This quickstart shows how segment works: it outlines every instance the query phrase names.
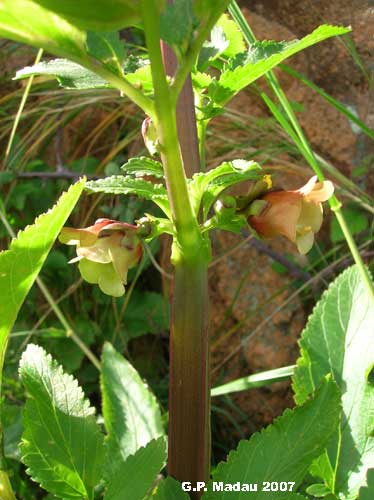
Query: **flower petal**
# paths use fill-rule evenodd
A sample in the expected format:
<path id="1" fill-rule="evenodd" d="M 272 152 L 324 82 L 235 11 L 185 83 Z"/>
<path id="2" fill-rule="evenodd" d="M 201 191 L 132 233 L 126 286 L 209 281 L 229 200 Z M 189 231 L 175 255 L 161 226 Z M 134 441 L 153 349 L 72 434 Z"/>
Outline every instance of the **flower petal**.
<path id="1" fill-rule="evenodd" d="M 97 239 L 97 235 L 94 234 L 86 229 L 79 229 L 67 227 L 63 227 L 59 236 L 59 241 L 64 244 L 71 245 L 76 245 L 80 243 L 84 242 L 84 244 L 89 246 L 94 244 Z"/>
<path id="2" fill-rule="evenodd" d="M 301 235 L 297 235 L 296 240 L 297 247 L 300 254 L 304 255 L 310 251 L 313 245 L 314 241 L 314 235 L 313 231 L 308 231 Z"/>
<path id="3" fill-rule="evenodd" d="M 100 288 L 103 293 L 116 297 L 123 296 L 125 292 L 125 288 L 122 281 L 119 277 L 114 268 L 113 263 L 106 265 L 104 265 L 99 277 L 98 283 Z"/>
<path id="4" fill-rule="evenodd" d="M 316 183 L 312 191 L 308 193 L 305 197 L 307 201 L 315 203 L 320 203 L 326 201 L 333 195 L 334 191 L 334 184 L 330 181 L 320 182 Z"/>
<path id="5" fill-rule="evenodd" d="M 91 261 L 86 259 L 82 259 L 79 263 L 78 267 L 81 275 L 83 279 L 89 283 L 93 284 L 97 284 L 99 279 L 100 274 L 103 267 L 107 264 L 102 264 Z"/>
<path id="6" fill-rule="evenodd" d="M 301 210 L 299 220 L 297 225 L 297 229 L 302 230 L 299 232 L 303 232 L 303 228 L 310 228 L 315 233 L 319 231 L 321 227 L 323 220 L 323 209 L 321 203 L 315 203 L 302 199 Z"/>
<path id="7" fill-rule="evenodd" d="M 301 210 L 301 204 L 302 198 L 300 194 L 290 191 L 281 191 L 277 192 L 272 192 L 265 195 L 261 199 L 267 201 L 268 205 L 259 216 L 254 216 L 250 217 L 250 223 L 258 234 L 266 238 L 270 238 L 279 235 L 283 235 L 295 243 L 296 237 L 296 226 L 300 216 Z"/>

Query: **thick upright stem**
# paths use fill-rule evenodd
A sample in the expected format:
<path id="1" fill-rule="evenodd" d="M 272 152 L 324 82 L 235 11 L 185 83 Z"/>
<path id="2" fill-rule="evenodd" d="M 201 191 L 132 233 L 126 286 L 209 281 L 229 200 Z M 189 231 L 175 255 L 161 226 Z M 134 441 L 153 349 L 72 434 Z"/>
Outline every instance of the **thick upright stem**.
<path id="1" fill-rule="evenodd" d="M 160 35 L 155 4 L 153 0 L 142 0 L 142 13 L 155 93 L 156 124 L 161 150 L 161 154 L 176 233 L 173 245 L 173 262 L 175 266 L 170 343 L 169 433 L 168 473 L 179 480 L 191 482 L 194 487 L 197 482 L 205 481 L 209 478 L 210 456 L 210 413 L 208 318 L 207 254 L 206 246 L 191 205 L 178 137 L 183 137 L 192 144 L 196 135 L 196 124 L 190 120 L 179 127 L 177 132 L 176 109 L 176 94 L 172 94 L 166 78 L 160 46 Z M 198 152 L 187 147 L 183 152 L 184 162 L 194 168 L 199 165 Z M 201 498 L 202 492 L 191 492 L 191 497 L 195 500 Z M 188 105 L 193 106 L 192 98 Z"/>
<path id="2" fill-rule="evenodd" d="M 169 445 L 168 468 L 169 474 L 182 481 L 190 481 L 194 487 L 198 481 L 205 481 L 209 478 L 210 458 L 210 414 L 209 375 L 208 302 L 207 263 L 202 261 L 189 263 L 181 261 L 177 264 L 175 270 L 170 347 L 169 418 Z M 202 492 L 191 492 L 191 498 L 196 499 L 201 498 Z"/>

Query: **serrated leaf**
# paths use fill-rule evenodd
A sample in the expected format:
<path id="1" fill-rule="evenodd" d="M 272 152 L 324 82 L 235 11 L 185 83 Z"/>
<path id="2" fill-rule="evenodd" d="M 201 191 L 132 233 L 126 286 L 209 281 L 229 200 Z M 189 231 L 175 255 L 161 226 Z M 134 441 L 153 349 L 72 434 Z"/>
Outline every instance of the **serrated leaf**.
<path id="1" fill-rule="evenodd" d="M 286 410 L 282 416 L 275 419 L 274 423 L 259 433 L 254 434 L 248 441 L 241 441 L 236 451 L 230 452 L 227 462 L 220 463 L 213 474 L 213 479 L 208 485 L 208 492 L 203 495 L 203 500 L 218 499 L 243 499 L 248 498 L 248 493 L 242 492 L 212 491 L 212 482 L 225 484 L 244 483 L 256 483 L 262 487 L 263 481 L 280 482 L 295 482 L 292 491 L 296 490 L 306 473 L 311 463 L 323 450 L 338 425 L 340 409 L 340 395 L 335 383 L 329 378 L 317 392 L 314 398 L 303 405 L 292 410 Z M 263 491 L 259 487 L 257 492 L 250 492 L 252 500 L 269 500 L 269 492 Z M 271 492 L 272 500 L 289 498 L 291 492 Z"/>
<path id="2" fill-rule="evenodd" d="M 222 163 L 220 166 L 206 172 L 202 172 L 194 175 L 188 186 L 192 200 L 192 204 L 195 212 L 197 214 L 202 203 L 204 217 L 206 217 L 215 199 L 227 188 L 243 181 L 257 179 L 261 167 L 256 163 L 252 161 L 238 160 L 231 161 Z"/>
<path id="3" fill-rule="evenodd" d="M 106 178 L 87 182 L 86 187 L 88 191 L 93 193 L 102 192 L 110 194 L 124 194 L 122 195 L 132 194 L 152 201 L 160 207 L 169 218 L 170 216 L 170 209 L 166 190 L 164 186 L 160 184 L 154 184 L 143 179 L 130 176 L 112 176 Z"/>
<path id="4" fill-rule="evenodd" d="M 295 40 L 291 42 L 274 42 L 270 41 L 256 42 L 249 50 L 248 54 L 245 54 L 238 59 L 239 63 L 229 65 L 222 73 L 218 81 L 211 85 L 209 91 L 209 95 L 216 104 L 223 105 L 242 89 L 262 76 L 281 62 L 287 58 L 306 48 L 333 36 L 341 35 L 351 31 L 347 28 L 326 25 L 322 25 L 308 35 L 299 40 Z"/>
<path id="5" fill-rule="evenodd" d="M 227 14 L 223 14 L 217 22 L 217 26 L 222 28 L 226 38 L 228 41 L 228 45 L 223 52 L 223 55 L 229 58 L 235 57 L 238 54 L 244 52 L 246 48 L 243 36 L 236 23 L 232 20 L 231 20 Z"/>
<path id="6" fill-rule="evenodd" d="M 144 448 L 140 448 L 135 454 L 128 457 L 126 462 L 122 463 L 117 473 L 109 484 L 103 500 L 122 500 L 126 499 L 137 500 L 143 500 L 145 496 L 152 486 L 158 474 L 164 466 L 166 461 L 166 440 L 163 436 L 158 439 L 150 441 Z"/>
<path id="7" fill-rule="evenodd" d="M 82 28 L 97 31 L 105 31 L 118 29 L 138 23 L 141 19 L 140 14 L 140 2 L 128 0 L 95 0 L 95 9 L 92 5 L 92 0 L 79 0 L 79 3 L 74 0 L 31 0 L 67 19 L 72 23 Z"/>
<path id="8" fill-rule="evenodd" d="M 0 253 L 0 296 L 7 299 L 0 301 L 0 358 L 1 362 L 0 373 L 0 382 L 1 378 L 2 367 L 8 335 L 13 326 L 20 308 L 43 265 L 53 244 L 78 200 L 84 186 L 83 180 L 70 187 L 69 191 L 62 195 L 57 203 L 50 211 L 38 217 L 33 225 L 27 227 L 19 233 L 16 239 L 12 240 L 9 249 Z"/>
<path id="9" fill-rule="evenodd" d="M 330 286 L 316 306 L 303 332 L 300 343 L 301 353 L 293 379 L 296 402 L 302 403 L 327 373 L 332 373 L 342 392 L 343 410 L 340 433 L 336 433 L 334 445 L 328 448 L 328 456 L 332 466 L 323 465 L 317 468 L 325 483 L 335 485 L 335 493 L 342 499 L 356 499 L 360 486 L 364 485 L 367 469 L 374 467 L 374 439 L 373 435 L 374 387 L 371 377 L 374 364 L 374 340 L 373 336 L 374 306 L 371 298 L 361 278 L 357 267 L 353 266 L 342 273 Z"/>
<path id="10" fill-rule="evenodd" d="M 202 90 L 207 88 L 210 84 L 212 80 L 212 76 L 208 74 L 201 72 L 196 71 L 191 74 L 193 86 L 196 89 Z"/>
<path id="11" fill-rule="evenodd" d="M 161 163 L 150 158 L 146 157 L 138 157 L 134 158 L 131 158 L 128 162 L 121 166 L 121 170 L 122 170 L 127 174 L 131 174 L 137 177 L 147 176 L 151 176 L 159 178 L 164 178 L 164 173 L 163 168 Z"/>
<path id="12" fill-rule="evenodd" d="M 190 500 L 189 496 L 186 492 L 182 490 L 181 483 L 170 476 L 159 482 L 155 491 L 152 496 L 152 500 Z"/>
<path id="13" fill-rule="evenodd" d="M 193 4 L 192 0 L 178 0 L 172 3 L 168 3 L 165 10 L 160 17 L 160 30 L 161 38 L 168 44 L 183 52 L 188 47 L 193 31 L 196 20 L 193 13 Z"/>
<path id="14" fill-rule="evenodd" d="M 156 399 L 147 386 L 142 380 L 137 372 L 125 358 L 115 351 L 111 344 L 106 343 L 103 351 L 101 380 L 104 422 L 108 433 L 107 447 L 108 451 L 107 475 L 110 474 L 110 478 L 116 475 L 119 468 L 127 458 L 152 440 L 164 435 L 160 410 Z"/>
<path id="15" fill-rule="evenodd" d="M 24 68 L 16 72 L 15 80 L 27 78 L 33 75 L 46 75 L 54 77 L 57 79 L 61 86 L 67 89 L 81 89 L 104 88 L 110 87 L 110 84 L 91 71 L 80 65 L 66 59 L 56 59 L 45 62 L 41 62 L 33 66 Z"/>
<path id="16" fill-rule="evenodd" d="M 205 42 L 202 47 L 199 55 L 197 67 L 200 70 L 206 69 L 210 62 L 211 62 L 222 54 L 224 53 L 225 49 L 227 49 L 229 45 L 229 42 L 226 37 L 224 31 L 222 27 L 217 25 L 213 27 L 211 33 L 210 40 Z"/>
<path id="17" fill-rule="evenodd" d="M 96 421 L 94 408 L 90 407 L 75 379 L 71 376 L 63 373 L 62 368 L 39 346 L 29 344 L 21 359 L 19 372 L 21 381 L 29 395 L 23 415 L 24 430 L 21 447 L 22 461 L 28 466 L 27 473 L 46 490 L 62 499 L 93 499 L 93 489 L 100 482 L 104 455 L 104 438 Z"/>

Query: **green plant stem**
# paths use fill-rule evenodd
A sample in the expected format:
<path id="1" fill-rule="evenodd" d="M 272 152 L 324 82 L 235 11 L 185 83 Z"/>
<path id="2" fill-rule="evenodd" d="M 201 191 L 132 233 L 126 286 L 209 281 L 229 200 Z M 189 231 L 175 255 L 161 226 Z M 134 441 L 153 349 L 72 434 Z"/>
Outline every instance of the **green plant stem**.
<path id="1" fill-rule="evenodd" d="M 153 119 L 155 118 L 155 110 L 153 101 L 139 90 L 134 87 L 131 83 L 127 81 L 125 77 L 119 76 L 100 65 L 96 64 L 88 64 L 86 60 L 82 65 L 83 65 L 110 83 L 119 90 L 142 109 L 147 115 Z"/>
<path id="2" fill-rule="evenodd" d="M 172 89 L 173 98 L 176 100 L 183 87 L 185 81 L 192 69 L 195 63 L 203 43 L 208 37 L 212 29 L 221 15 L 225 10 L 230 2 L 230 0 L 218 0 L 207 19 L 203 20 L 195 38 L 191 44 L 176 74 L 171 87 Z"/>
<path id="3" fill-rule="evenodd" d="M 179 142 L 186 176 L 190 179 L 193 174 L 200 170 L 199 143 L 196 128 L 196 118 L 194 102 L 194 97 L 191 77 L 188 76 L 180 93 L 177 104 L 176 118 Z M 161 41 L 161 49 L 165 71 L 168 76 L 173 77 L 177 68 L 177 58 L 172 49 L 165 42 Z"/>
<path id="4" fill-rule="evenodd" d="M 5 471 L 0 471 L 0 499 L 3 500 L 16 500 L 16 498 L 13 492 L 11 484 L 8 475 Z"/>
<path id="5" fill-rule="evenodd" d="M 159 15 L 153 0 L 149 1 L 142 0 L 143 14 L 146 42 L 151 63 L 151 69 L 155 95 L 156 118 L 155 123 L 157 128 L 165 174 L 172 214 L 178 237 L 178 242 L 185 252 L 193 254 L 198 250 L 201 237 L 197 222 L 193 212 L 188 193 L 187 184 L 180 150 L 176 122 L 176 101 L 172 100 L 164 68 L 160 46 L 160 30 L 157 21 Z"/>
<path id="6" fill-rule="evenodd" d="M 288 100 L 280 85 L 278 80 L 273 71 L 269 71 L 265 76 L 270 87 L 276 95 L 286 114 L 295 132 L 297 137 L 293 137 L 294 140 L 301 153 L 314 171 L 321 182 L 325 180 L 323 172 L 304 133 Z M 374 286 L 372 282 L 368 271 L 361 257 L 356 244 L 347 224 L 341 211 L 341 204 L 335 195 L 329 199 L 330 206 L 336 216 L 354 260 L 359 270 L 361 276 L 374 303 Z M 256 38 L 248 24 L 235 0 L 233 0 L 229 8 L 230 13 L 238 24 L 247 42 L 250 44 L 255 42 Z"/>
<path id="7" fill-rule="evenodd" d="M 24 109 L 34 78 L 34 75 L 29 77 L 23 93 L 21 101 L 19 106 L 17 112 L 12 128 L 11 133 L 7 145 L 4 157 L 4 167 L 6 167 L 13 144 L 16 132 Z M 38 64 L 41 58 L 43 53 L 43 49 L 39 49 L 36 57 L 34 63 L 34 65 Z"/>
<path id="8" fill-rule="evenodd" d="M 155 94 L 156 122 L 168 192 L 176 233 L 176 237 L 173 243 L 174 280 L 171 311 L 169 410 L 169 432 L 168 473 L 180 481 L 189 481 L 194 484 L 208 479 L 210 466 L 210 400 L 209 377 L 208 309 L 208 287 L 207 270 L 208 260 L 203 239 L 190 202 L 177 131 L 176 116 L 177 100 L 172 95 L 166 79 L 160 48 L 160 35 L 157 10 L 154 1 L 142 0 L 143 20 Z M 178 131 L 185 137 L 196 134 L 195 124 L 185 122 L 185 130 Z M 201 493 L 193 492 L 191 498 L 197 499 L 201 498 Z"/>
<path id="9" fill-rule="evenodd" d="M 75 332 L 71 326 L 57 303 L 40 277 L 36 277 L 36 282 L 43 294 L 51 308 L 54 312 L 64 328 L 66 332 L 67 337 L 71 337 L 71 338 L 99 371 L 101 366 L 99 361 L 89 348 L 83 343 L 79 337 Z M 14 239 L 15 234 L 6 217 L 2 209 L 0 207 L 0 218 L 8 233 Z"/>

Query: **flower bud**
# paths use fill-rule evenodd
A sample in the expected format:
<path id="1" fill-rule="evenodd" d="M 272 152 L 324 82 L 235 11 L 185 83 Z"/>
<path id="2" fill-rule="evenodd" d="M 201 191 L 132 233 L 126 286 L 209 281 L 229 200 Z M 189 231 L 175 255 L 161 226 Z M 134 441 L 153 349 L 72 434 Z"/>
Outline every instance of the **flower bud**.
<path id="1" fill-rule="evenodd" d="M 144 142 L 146 147 L 151 155 L 152 156 L 156 155 L 159 151 L 159 144 L 156 127 L 150 117 L 146 117 L 143 122 L 141 130 Z"/>

